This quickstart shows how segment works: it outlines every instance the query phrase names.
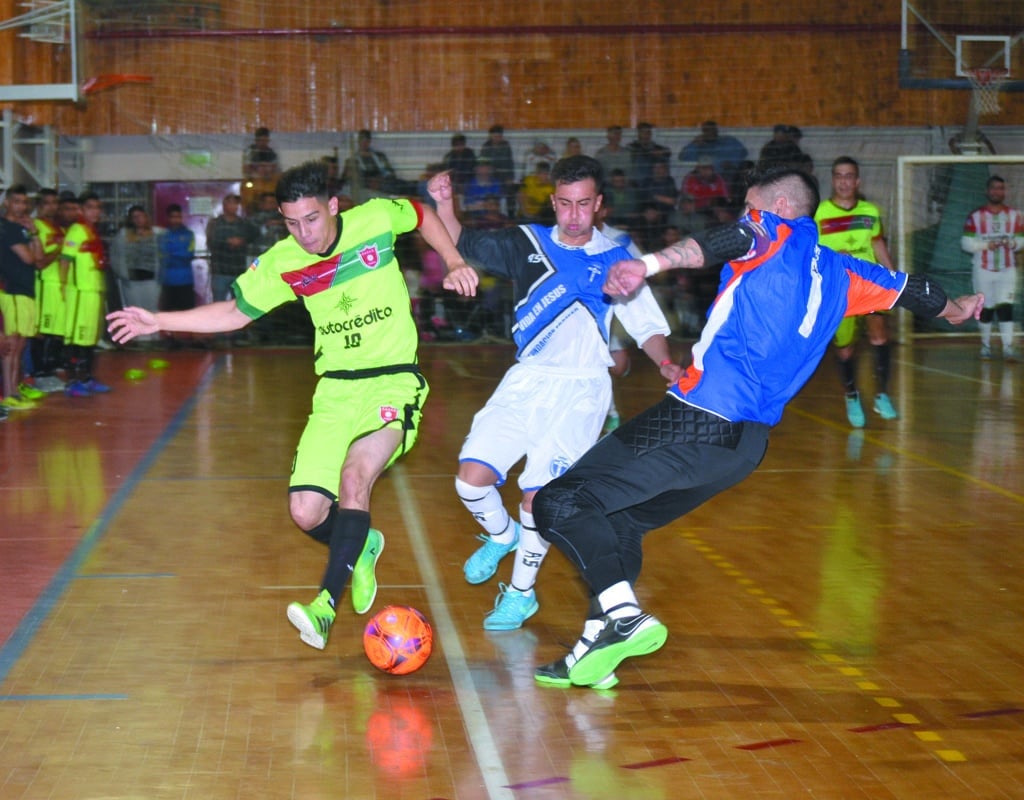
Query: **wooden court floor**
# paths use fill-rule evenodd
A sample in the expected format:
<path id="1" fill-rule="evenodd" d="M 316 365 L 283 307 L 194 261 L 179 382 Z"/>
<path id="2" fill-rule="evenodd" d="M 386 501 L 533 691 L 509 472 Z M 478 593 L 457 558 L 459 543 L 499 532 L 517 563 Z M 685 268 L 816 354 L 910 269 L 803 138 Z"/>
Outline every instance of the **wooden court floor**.
<path id="1" fill-rule="evenodd" d="M 374 671 L 361 652 L 362 618 L 343 608 L 324 652 L 302 645 L 284 615 L 288 601 L 312 599 L 325 554 L 287 519 L 286 478 L 313 384 L 308 350 L 176 352 L 165 370 L 148 369 L 149 352 L 103 353 L 100 376 L 115 386 L 111 395 L 75 400 L 57 396 L 0 427 L 0 800 L 204 800 L 224 798 L 538 800 L 557 798 L 1024 798 L 1024 478 L 1021 471 L 1024 367 L 977 361 L 977 341 L 962 339 L 897 348 L 892 392 L 902 419 L 850 433 L 833 367 L 827 362 L 787 411 L 761 468 L 744 483 L 648 539 L 638 595 L 671 631 L 662 651 L 621 665 L 619 686 L 610 692 L 537 686 L 531 668 L 561 654 L 580 632 L 584 595 L 566 561 L 553 550 L 539 578 L 540 612 L 519 631 L 488 635 L 480 625 L 511 565 L 483 587 L 466 585 L 461 570 L 478 530 L 453 493 L 459 442 L 512 357 L 505 345 L 430 345 L 420 355 L 432 388 L 418 445 L 376 487 L 372 521 L 386 536 L 377 604 L 412 604 L 431 618 L 437 641 L 431 661 L 417 674 L 399 678 Z M 621 409 L 634 413 L 661 398 L 654 367 L 638 363 L 616 389 Z M 131 384 L 122 377 L 129 366 L 147 369 L 146 379 Z M 864 388 L 872 381 L 863 356 Z"/>

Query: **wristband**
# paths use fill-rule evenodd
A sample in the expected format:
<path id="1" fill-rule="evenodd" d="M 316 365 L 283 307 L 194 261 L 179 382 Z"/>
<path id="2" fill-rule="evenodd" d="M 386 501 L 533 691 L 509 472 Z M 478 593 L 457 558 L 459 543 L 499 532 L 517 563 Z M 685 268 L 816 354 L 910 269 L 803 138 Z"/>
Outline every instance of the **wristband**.
<path id="1" fill-rule="evenodd" d="M 660 362 L 659 366 L 662 367 L 674 364 L 673 360 L 671 359 L 664 359 L 664 360 Z"/>
<path id="2" fill-rule="evenodd" d="M 646 277 L 650 277 L 659 272 L 661 268 L 655 253 L 650 253 L 642 256 L 640 260 L 645 264 L 646 270 Z"/>

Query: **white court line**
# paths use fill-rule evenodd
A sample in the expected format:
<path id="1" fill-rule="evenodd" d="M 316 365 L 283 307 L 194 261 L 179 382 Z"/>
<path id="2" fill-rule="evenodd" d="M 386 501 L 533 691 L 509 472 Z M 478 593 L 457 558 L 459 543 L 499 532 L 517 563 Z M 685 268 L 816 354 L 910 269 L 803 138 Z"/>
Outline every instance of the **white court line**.
<path id="1" fill-rule="evenodd" d="M 404 522 L 407 530 L 415 559 L 423 578 L 433 624 L 438 636 L 444 643 L 444 652 L 464 723 L 486 786 L 487 796 L 493 800 L 513 800 L 515 794 L 507 787 L 509 783 L 470 672 L 462 645 L 444 593 L 425 527 L 420 516 L 417 502 L 401 464 L 391 467 L 390 474 L 394 481 Z"/>

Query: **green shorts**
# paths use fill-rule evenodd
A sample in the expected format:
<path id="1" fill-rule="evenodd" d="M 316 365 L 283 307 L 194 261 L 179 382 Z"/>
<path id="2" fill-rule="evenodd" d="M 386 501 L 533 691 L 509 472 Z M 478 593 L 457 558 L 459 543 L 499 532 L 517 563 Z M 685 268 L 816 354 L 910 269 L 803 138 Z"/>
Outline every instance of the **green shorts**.
<path id="1" fill-rule="evenodd" d="M 65 340 L 67 344 L 86 347 L 94 347 L 100 339 L 105 297 L 102 292 L 81 290 L 70 288 L 67 294 L 66 319 L 67 325 Z"/>
<path id="2" fill-rule="evenodd" d="M 0 316 L 3 320 L 3 334 L 10 336 L 33 337 L 38 331 L 35 298 L 22 295 L 11 295 L 0 291 Z"/>
<path id="3" fill-rule="evenodd" d="M 37 285 L 36 303 L 39 321 L 39 332 L 43 334 L 64 336 L 66 331 L 65 310 L 65 304 L 61 284 L 56 281 L 39 281 Z"/>
<path id="4" fill-rule="evenodd" d="M 834 336 L 833 343 L 838 348 L 844 348 L 850 346 L 854 341 L 857 333 L 860 317 L 856 316 L 844 318 L 838 327 Z M 884 310 L 871 313 L 881 315 L 889 315 L 893 312 L 889 310 Z"/>
<path id="5" fill-rule="evenodd" d="M 359 438 L 388 426 L 399 428 L 404 432 L 402 442 L 388 461 L 387 467 L 412 447 L 416 440 L 422 407 L 430 390 L 425 379 L 417 372 L 403 372 L 366 378 L 348 379 L 321 377 L 313 396 L 312 409 L 295 454 L 289 486 L 290 491 L 306 490 L 319 492 L 333 500 L 337 499 L 341 472 L 350 445 Z"/>

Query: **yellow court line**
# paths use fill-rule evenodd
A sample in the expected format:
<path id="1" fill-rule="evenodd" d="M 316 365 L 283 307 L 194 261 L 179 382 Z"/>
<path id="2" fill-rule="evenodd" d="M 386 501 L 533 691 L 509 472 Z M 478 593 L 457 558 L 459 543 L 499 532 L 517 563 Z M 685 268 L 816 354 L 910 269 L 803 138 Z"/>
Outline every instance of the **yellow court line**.
<path id="1" fill-rule="evenodd" d="M 898 698 L 878 694 L 879 688 L 877 683 L 864 679 L 864 673 L 860 668 L 849 664 L 843 656 L 833 652 L 831 643 L 793 617 L 790 611 L 756 585 L 755 581 L 747 577 L 729 563 L 730 569 L 725 573 L 734 577 L 737 584 L 743 587 L 746 594 L 757 597 L 760 605 L 768 608 L 770 613 L 785 627 L 790 628 L 795 637 L 804 641 L 808 646 L 823 662 L 835 666 L 839 674 L 854 680 L 856 687 L 874 700 L 880 707 L 890 709 L 902 709 L 903 705 Z M 694 532 L 685 530 L 679 534 L 712 565 L 722 567 L 726 560 Z M 941 749 L 933 751 L 938 758 L 948 763 L 968 761 L 966 756 L 958 750 Z M 918 728 L 914 733 L 919 741 L 937 743 L 943 741 L 941 734 L 935 731 Z M 891 714 L 896 721 L 909 726 L 920 726 L 921 722 L 915 715 L 902 711 Z"/>

